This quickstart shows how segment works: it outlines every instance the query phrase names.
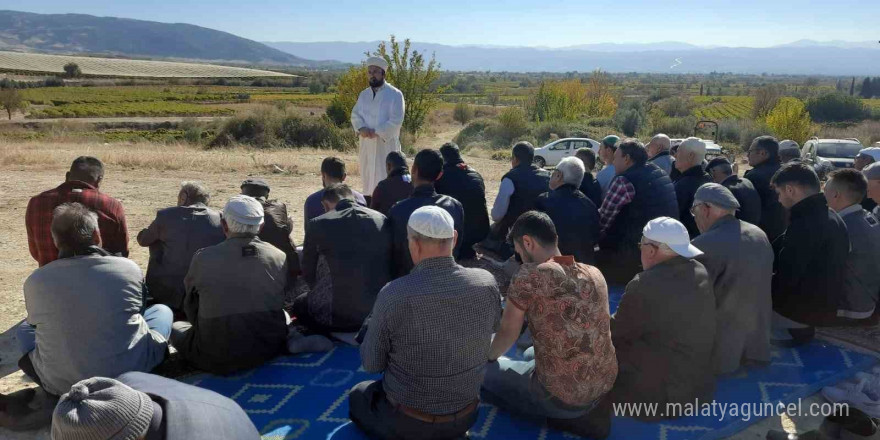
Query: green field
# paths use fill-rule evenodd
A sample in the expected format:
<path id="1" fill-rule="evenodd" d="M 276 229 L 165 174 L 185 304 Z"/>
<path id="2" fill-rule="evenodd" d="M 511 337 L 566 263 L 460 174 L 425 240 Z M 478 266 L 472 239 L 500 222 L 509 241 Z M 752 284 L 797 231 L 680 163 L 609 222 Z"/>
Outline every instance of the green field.
<path id="1" fill-rule="evenodd" d="M 721 97 L 713 96 L 696 96 L 691 100 L 698 105 L 693 111 L 694 116 L 703 119 L 715 120 L 728 119 L 746 119 L 751 117 L 752 110 L 754 99 L 749 96 L 725 96 Z"/>

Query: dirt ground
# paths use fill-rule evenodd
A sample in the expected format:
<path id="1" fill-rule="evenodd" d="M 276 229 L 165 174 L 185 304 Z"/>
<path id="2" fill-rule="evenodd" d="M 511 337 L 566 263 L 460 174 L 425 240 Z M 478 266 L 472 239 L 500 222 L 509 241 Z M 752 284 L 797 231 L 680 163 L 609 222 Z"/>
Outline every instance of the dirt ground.
<path id="1" fill-rule="evenodd" d="M 240 182 L 249 175 L 265 176 L 272 187 L 271 196 L 286 203 L 295 225 L 294 234 L 297 244 L 301 243 L 303 236 L 302 212 L 305 198 L 321 186 L 319 170 L 321 160 L 331 153 L 316 150 L 282 151 L 223 150 L 205 151 L 186 146 L 132 145 L 0 143 L 0 253 L 3 257 L 0 267 L 0 392 L 5 393 L 34 385 L 18 371 L 16 363 L 19 357 L 14 335 L 14 326 L 26 316 L 21 288 L 25 279 L 37 266 L 29 254 L 24 222 L 26 206 L 31 196 L 56 186 L 63 181 L 65 172 L 74 158 L 83 154 L 96 155 L 106 162 L 106 175 L 101 190 L 121 200 L 126 211 L 130 240 L 131 258 L 145 270 L 148 259 L 148 250 L 138 246 L 133 237 L 151 222 L 157 210 L 174 205 L 181 181 L 200 180 L 212 191 L 211 207 L 220 208 L 229 197 L 238 193 Z M 510 166 L 506 162 L 467 157 L 467 161 L 482 174 L 486 182 L 487 196 L 490 206 L 497 192 L 501 177 Z M 767 429 L 780 429 L 781 419 L 773 417 L 734 437 L 751 439 L 764 438 Z M 348 183 L 357 190 L 361 188 L 356 154 L 335 154 L 348 164 Z M 48 430 L 15 434 L 0 429 L 0 439 L 49 439 Z M 454 131 L 443 130 L 419 142 L 436 147 L 453 136 Z M 817 427 L 820 419 L 794 420 L 800 431 Z"/>

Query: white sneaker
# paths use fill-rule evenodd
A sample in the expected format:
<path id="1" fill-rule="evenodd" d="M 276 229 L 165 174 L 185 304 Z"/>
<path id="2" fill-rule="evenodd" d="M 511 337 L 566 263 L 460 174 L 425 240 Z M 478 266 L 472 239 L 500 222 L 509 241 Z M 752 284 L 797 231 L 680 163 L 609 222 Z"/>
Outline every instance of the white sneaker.
<path id="1" fill-rule="evenodd" d="M 876 378 L 873 380 L 861 379 L 856 383 L 842 383 L 837 386 L 824 387 L 821 393 L 826 399 L 833 403 L 847 403 L 871 416 L 876 418 L 880 417 L 880 384 Z"/>

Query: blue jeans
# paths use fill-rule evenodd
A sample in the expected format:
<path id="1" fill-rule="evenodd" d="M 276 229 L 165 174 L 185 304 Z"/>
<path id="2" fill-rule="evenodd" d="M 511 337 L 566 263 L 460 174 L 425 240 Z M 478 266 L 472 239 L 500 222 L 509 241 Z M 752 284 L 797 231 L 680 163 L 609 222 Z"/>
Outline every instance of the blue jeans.
<path id="1" fill-rule="evenodd" d="M 173 313 L 169 307 L 161 304 L 157 304 L 148 308 L 144 311 L 143 316 L 150 330 L 154 331 L 160 334 L 168 341 L 171 333 L 171 327 L 173 320 Z M 29 324 L 25 318 L 19 325 L 16 330 L 16 337 L 20 351 L 23 356 L 35 349 L 35 327 Z"/>
<path id="2" fill-rule="evenodd" d="M 525 351 L 523 361 L 516 361 L 502 356 L 495 362 L 489 363 L 482 387 L 486 400 L 518 416 L 531 419 L 538 418 L 573 419 L 581 417 L 592 409 L 593 403 L 582 408 L 569 406 L 549 393 L 533 374 L 535 369 L 534 347 Z"/>

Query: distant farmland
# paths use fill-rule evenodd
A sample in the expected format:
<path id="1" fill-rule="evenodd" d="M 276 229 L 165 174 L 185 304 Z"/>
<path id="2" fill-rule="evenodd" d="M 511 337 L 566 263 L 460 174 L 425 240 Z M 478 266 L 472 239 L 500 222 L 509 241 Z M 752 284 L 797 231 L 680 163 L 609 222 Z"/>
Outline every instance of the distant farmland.
<path id="1" fill-rule="evenodd" d="M 263 70 L 205 64 L 119 59 L 84 57 L 10 52 L 0 51 L 0 71 L 28 73 L 51 74 L 64 73 L 64 64 L 73 63 L 78 65 L 83 75 L 99 77 L 181 78 L 247 78 L 270 77 L 292 77 L 296 75 Z"/>

